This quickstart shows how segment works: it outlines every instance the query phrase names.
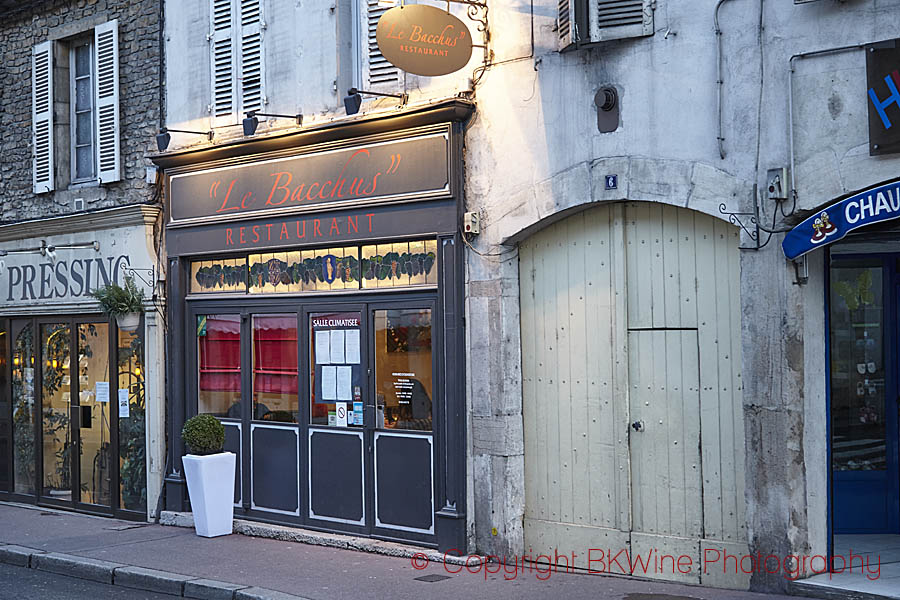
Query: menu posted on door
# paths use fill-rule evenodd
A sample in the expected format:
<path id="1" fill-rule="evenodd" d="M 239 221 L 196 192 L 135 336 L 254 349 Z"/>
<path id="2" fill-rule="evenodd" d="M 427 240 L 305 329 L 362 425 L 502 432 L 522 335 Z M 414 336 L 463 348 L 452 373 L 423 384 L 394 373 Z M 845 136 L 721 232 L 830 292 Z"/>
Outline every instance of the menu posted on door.
<path id="1" fill-rule="evenodd" d="M 357 412 L 356 404 L 361 398 L 361 329 L 359 312 L 344 312 L 340 313 L 318 313 L 311 316 L 311 339 L 314 373 L 314 401 L 319 404 L 345 403 L 353 405 L 354 409 L 334 422 L 343 424 L 345 417 L 347 425 L 362 425 L 362 417 L 361 402 Z"/>

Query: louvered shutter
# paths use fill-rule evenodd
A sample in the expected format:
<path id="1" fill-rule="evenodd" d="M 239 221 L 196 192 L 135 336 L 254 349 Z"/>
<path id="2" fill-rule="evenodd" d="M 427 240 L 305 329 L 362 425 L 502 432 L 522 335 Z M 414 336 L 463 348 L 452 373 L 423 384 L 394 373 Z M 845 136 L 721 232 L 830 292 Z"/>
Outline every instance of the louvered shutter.
<path id="1" fill-rule="evenodd" d="M 265 103 L 264 80 L 264 60 L 262 26 L 262 9 L 260 0 L 240 0 L 240 74 L 238 84 L 240 92 L 240 112 L 244 113 L 254 110 L 261 111 Z"/>
<path id="2" fill-rule="evenodd" d="M 590 24 L 590 41 L 594 42 L 635 37 L 648 36 L 653 34 L 653 0 L 589 0 L 588 8 Z"/>
<path id="3" fill-rule="evenodd" d="M 94 59 L 96 76 L 95 91 L 96 123 L 96 158 L 98 178 L 102 184 L 121 180 L 120 140 L 119 131 L 120 126 L 117 21 L 113 20 L 98 26 L 94 29 L 95 43 Z"/>
<path id="4" fill-rule="evenodd" d="M 235 74 L 236 60 L 233 41 L 234 21 L 233 0 L 210 0 L 210 19 L 211 31 L 209 39 L 210 43 L 211 98 L 210 109 L 213 126 L 234 124 L 237 112 L 235 84 Z"/>
<path id="5" fill-rule="evenodd" d="M 366 66 L 365 73 L 366 87 L 374 89 L 395 88 L 399 85 L 399 69 L 385 59 L 378 46 L 376 38 L 376 32 L 378 21 L 383 14 L 387 11 L 390 7 L 380 7 L 377 0 L 364 0 L 366 4 L 366 30 L 365 34 L 367 45 L 365 51 L 364 62 Z"/>
<path id="6" fill-rule="evenodd" d="M 558 36 L 558 49 L 562 51 L 575 48 L 577 40 L 577 25 L 575 7 L 575 0 L 558 0 L 557 30 Z"/>
<path id="7" fill-rule="evenodd" d="M 54 190 L 53 95 L 53 43 L 48 41 L 37 45 L 33 49 L 32 71 L 33 133 L 32 145 L 33 151 L 33 193 L 44 193 Z"/>

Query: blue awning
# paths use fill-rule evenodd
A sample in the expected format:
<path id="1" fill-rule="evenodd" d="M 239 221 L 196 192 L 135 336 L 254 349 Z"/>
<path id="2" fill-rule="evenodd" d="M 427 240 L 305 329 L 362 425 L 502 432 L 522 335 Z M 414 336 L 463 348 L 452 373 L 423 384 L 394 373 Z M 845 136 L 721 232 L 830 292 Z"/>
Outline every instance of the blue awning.
<path id="1" fill-rule="evenodd" d="M 855 229 L 875 223 L 900 218 L 900 182 L 896 181 L 861 192 L 837 202 L 816 213 L 799 224 L 787 233 L 782 243 L 784 254 L 789 259 L 795 259 L 811 251 L 840 240 Z"/>

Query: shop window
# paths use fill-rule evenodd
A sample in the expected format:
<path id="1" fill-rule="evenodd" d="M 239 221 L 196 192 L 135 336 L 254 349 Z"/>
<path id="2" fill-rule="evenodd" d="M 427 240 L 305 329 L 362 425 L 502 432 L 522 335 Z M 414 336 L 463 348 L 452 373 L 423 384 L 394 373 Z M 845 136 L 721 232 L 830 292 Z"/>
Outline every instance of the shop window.
<path id="1" fill-rule="evenodd" d="M 432 314 L 430 309 L 375 310 L 375 338 L 374 343 L 376 404 L 379 409 L 377 426 L 391 429 L 432 430 L 432 408 L 433 388 L 432 365 Z"/>
<path id="2" fill-rule="evenodd" d="M 10 390 L 7 376 L 9 364 L 9 359 L 7 351 L 9 339 L 8 322 L 0 318 L 0 491 L 10 492 L 10 483 L 12 479 L 10 457 L 11 432 L 10 411 Z"/>
<path id="3" fill-rule="evenodd" d="M 191 268 L 190 291 L 194 293 L 209 292 L 245 292 L 247 284 L 247 262 L 245 258 L 223 259 L 203 261 L 192 261 Z"/>
<path id="4" fill-rule="evenodd" d="M 73 455 L 70 428 L 70 383 L 71 333 L 69 324 L 41 324 L 40 330 L 42 365 L 41 375 L 43 480 L 42 495 L 62 500 L 71 500 L 71 474 Z"/>
<path id="5" fill-rule="evenodd" d="M 833 266 L 831 271 L 830 325 L 831 333 L 831 387 L 833 451 L 833 468 L 837 471 L 862 471 L 885 470 L 887 460 L 885 426 L 886 408 L 883 291 L 882 270 L 880 260 L 877 266 Z"/>
<path id="6" fill-rule="evenodd" d="M 18 494 L 35 495 L 35 388 L 35 376 L 34 327 L 30 320 L 16 335 L 13 348 L 12 369 L 13 449 L 13 476 L 14 484 L 13 491 Z"/>
<path id="7" fill-rule="evenodd" d="M 239 315 L 227 315 L 198 315 L 196 320 L 198 347 L 198 412 L 212 414 L 219 417 L 241 418 L 241 366 L 240 339 L 241 319 Z"/>
<path id="8" fill-rule="evenodd" d="M 124 509 L 145 513 L 147 500 L 146 487 L 146 468 L 145 435 L 146 422 L 145 385 L 142 327 L 133 332 L 118 330 L 118 381 L 117 386 L 119 450 L 119 484 L 120 506 Z"/>
<path id="9" fill-rule="evenodd" d="M 417 241 L 363 246 L 361 265 L 362 288 L 373 288 L 398 287 L 422 285 L 433 285 L 437 283 L 436 265 L 437 247 L 436 240 Z"/>
<path id="10" fill-rule="evenodd" d="M 359 289 L 359 273 L 358 248 L 353 247 L 307 250 L 288 252 L 255 254 L 249 256 L 250 293 L 306 292 L 315 291 L 335 291 L 349 289 Z"/>
<path id="11" fill-rule="evenodd" d="M 298 414 L 298 353 L 297 320 L 296 314 L 273 314 L 271 315 L 254 315 L 252 320 L 253 384 L 253 419 L 296 423 Z"/>
<path id="12" fill-rule="evenodd" d="M 356 311 L 334 313 L 316 313 L 309 315 L 310 349 L 310 423 L 319 425 L 342 426 L 363 426 L 361 339 L 361 314 Z"/>

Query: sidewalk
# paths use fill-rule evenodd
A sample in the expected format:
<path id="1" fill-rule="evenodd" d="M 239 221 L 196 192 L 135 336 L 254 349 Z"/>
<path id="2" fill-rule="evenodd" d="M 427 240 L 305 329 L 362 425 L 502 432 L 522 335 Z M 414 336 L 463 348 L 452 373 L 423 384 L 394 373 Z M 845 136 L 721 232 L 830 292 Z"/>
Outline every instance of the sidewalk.
<path id="1" fill-rule="evenodd" d="M 729 598 L 739 600 L 781 600 L 788 597 L 643 581 L 634 579 L 574 573 L 552 573 L 542 582 L 534 572 L 520 572 L 513 580 L 505 580 L 502 572 L 485 576 L 483 571 L 472 574 L 456 566 L 431 563 L 422 570 L 414 569 L 410 559 L 300 543 L 235 535 L 209 539 L 197 537 L 193 529 L 136 523 L 42 509 L 0 504 L 0 562 L 30 561 L 30 567 L 120 585 L 199 598 L 272 599 L 289 598 L 283 594 L 315 600 L 353 599 L 490 598 L 496 600 L 535 598 L 654 600 L 709 600 Z M 4 588 L 15 582 L 0 582 Z"/>

